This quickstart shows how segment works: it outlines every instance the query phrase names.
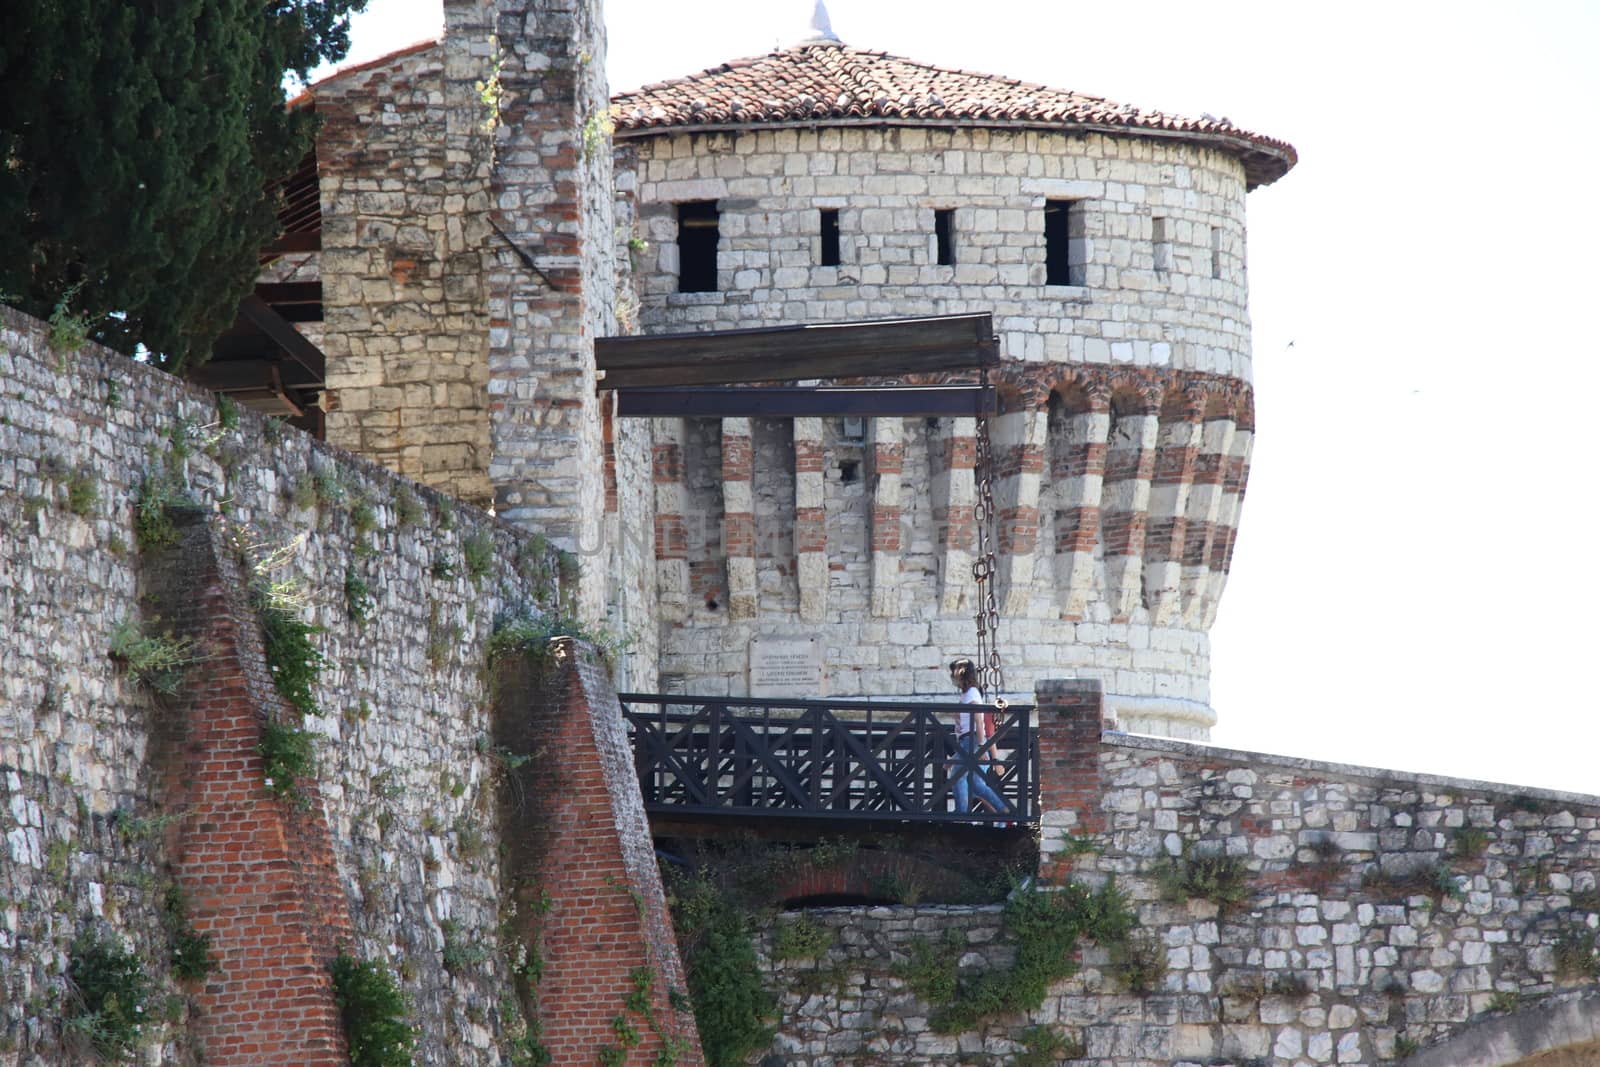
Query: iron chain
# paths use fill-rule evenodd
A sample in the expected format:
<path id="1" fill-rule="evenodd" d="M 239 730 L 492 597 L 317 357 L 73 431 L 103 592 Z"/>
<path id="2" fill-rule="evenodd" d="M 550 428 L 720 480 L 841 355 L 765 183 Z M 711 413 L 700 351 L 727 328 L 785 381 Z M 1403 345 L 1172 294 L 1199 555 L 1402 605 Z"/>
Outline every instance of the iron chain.
<path id="1" fill-rule="evenodd" d="M 972 567 L 975 590 L 975 617 L 977 640 L 977 661 L 980 677 L 980 687 L 985 694 L 998 697 L 1006 690 L 998 641 L 999 615 L 997 593 L 998 575 L 995 544 L 996 513 L 993 492 L 994 462 L 987 415 L 980 412 L 976 419 L 975 487 L 976 499 L 974 514 L 977 545 Z M 988 386 L 987 368 L 982 372 L 982 385 Z"/>

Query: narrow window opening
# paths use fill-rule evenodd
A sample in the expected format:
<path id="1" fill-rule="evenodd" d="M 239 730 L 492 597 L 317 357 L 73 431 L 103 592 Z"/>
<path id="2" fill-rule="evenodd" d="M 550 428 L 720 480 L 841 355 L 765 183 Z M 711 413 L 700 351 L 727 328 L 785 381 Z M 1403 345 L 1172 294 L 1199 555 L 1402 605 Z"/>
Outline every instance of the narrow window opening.
<path id="1" fill-rule="evenodd" d="M 1220 228 L 1213 226 L 1210 230 L 1211 264 L 1211 276 L 1215 279 L 1222 279 L 1222 232 Z"/>
<path id="2" fill-rule="evenodd" d="M 1082 201 L 1050 200 L 1045 205 L 1046 285 L 1082 286 L 1086 284 L 1086 272 L 1088 244 Z"/>
<path id="3" fill-rule="evenodd" d="M 954 240 L 954 209 L 935 209 L 934 224 L 936 247 L 936 264 L 941 265 L 955 265 Z"/>
<path id="4" fill-rule="evenodd" d="M 835 209 L 820 209 L 820 265 L 825 266 L 837 266 L 841 264 L 840 243 L 839 211 Z"/>
<path id="5" fill-rule="evenodd" d="M 679 203 L 678 209 L 679 292 L 717 292 L 717 250 L 719 242 L 719 214 L 716 200 Z"/>
<path id="6" fill-rule="evenodd" d="M 1168 221 L 1165 217 L 1155 216 L 1152 220 L 1152 239 L 1153 269 L 1158 272 L 1169 272 L 1172 267 L 1172 245 L 1168 230 Z"/>

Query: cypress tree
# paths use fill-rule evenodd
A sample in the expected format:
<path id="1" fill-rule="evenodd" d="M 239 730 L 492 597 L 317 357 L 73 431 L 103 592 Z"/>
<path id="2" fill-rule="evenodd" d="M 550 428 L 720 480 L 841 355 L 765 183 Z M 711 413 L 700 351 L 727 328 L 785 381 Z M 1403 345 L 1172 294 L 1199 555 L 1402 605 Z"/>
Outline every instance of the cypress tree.
<path id="1" fill-rule="evenodd" d="M 348 14 L 367 0 L 6 0 L 0 7 L 0 294 L 6 302 L 45 318 L 59 306 L 89 318 L 93 336 L 126 352 L 143 343 L 154 361 L 176 372 L 203 361 L 258 274 L 258 251 L 278 233 L 269 184 L 290 174 L 312 142 L 313 116 L 285 108 L 284 74 L 303 76 L 319 61 L 341 59 L 348 49 Z"/>

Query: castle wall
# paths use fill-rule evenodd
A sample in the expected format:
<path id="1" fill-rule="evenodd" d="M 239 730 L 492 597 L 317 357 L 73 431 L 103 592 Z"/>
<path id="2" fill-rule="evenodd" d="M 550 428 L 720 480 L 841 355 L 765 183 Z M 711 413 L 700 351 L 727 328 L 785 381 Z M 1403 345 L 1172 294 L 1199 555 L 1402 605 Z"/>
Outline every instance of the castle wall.
<path id="1" fill-rule="evenodd" d="M 490 40 L 456 35 L 332 78 L 314 89 L 315 107 L 323 122 L 316 145 L 321 185 L 322 249 L 319 259 L 325 307 L 320 342 L 327 357 L 327 440 L 476 506 L 490 503 L 489 333 L 490 319 L 485 273 L 494 236 L 489 227 L 491 142 L 486 129 L 491 117 L 476 85 L 491 68 Z"/>
<path id="2" fill-rule="evenodd" d="M 456 31 L 470 37 L 472 17 L 495 35 L 500 95 L 496 119 L 493 206 L 501 244 L 490 262 L 489 390 L 492 397 L 492 457 L 489 470 L 498 515 L 541 531 L 585 561 L 580 581 L 581 606 L 587 617 L 600 618 L 607 602 L 603 420 L 596 389 L 594 339 L 616 333 L 617 282 L 610 125 L 605 77 L 605 31 L 598 2 L 573 3 L 544 0 L 465 0 L 453 6 L 472 13 Z"/>
<path id="3" fill-rule="evenodd" d="M 167 890 L 187 868 L 173 837 L 211 832 L 156 772 L 162 760 L 175 761 L 180 781 L 199 778 L 201 763 L 163 737 L 179 701 L 235 675 L 216 659 L 190 665 L 176 698 L 159 701 L 108 654 L 118 625 L 132 621 L 154 636 L 179 621 L 155 607 L 163 593 L 198 602 L 238 586 L 173 587 L 156 572 L 133 529 L 137 505 L 168 470 L 227 543 L 265 580 L 293 582 L 324 667 L 311 688 L 318 712 L 303 719 L 315 742 L 317 802 L 357 957 L 383 960 L 398 978 L 421 1032 L 417 1063 L 500 1063 L 521 1025 L 501 1007 L 510 972 L 498 935 L 504 887 L 497 844 L 505 831 L 494 794 L 505 764 L 493 743 L 485 665 L 497 618 L 551 611 L 558 597 L 558 560 L 539 540 L 369 463 L 243 411 L 226 417 L 210 395 L 93 345 L 74 353 L 50 349 L 47 325 L 0 311 L 0 603 L 0 830 L 6 849 L 0 879 L 0 1062 L 62 1061 L 63 969 L 77 935 L 95 928 L 129 943 L 162 991 L 201 996 L 172 978 Z M 251 803 L 292 812 L 267 792 L 254 740 L 217 772 Z M 191 1016 L 185 1011 L 163 1029 L 169 1063 L 196 1050 Z M 208 984 L 239 980 L 238 959 L 226 956 Z M 278 712 L 223 704 L 245 726 Z M 254 817 L 228 848 L 253 847 Z M 193 893 L 190 920 L 206 923 L 202 894 Z M 291 857 L 310 859 L 289 837 Z"/>
<path id="4" fill-rule="evenodd" d="M 613 426 L 595 391 L 593 341 L 637 326 L 627 252 L 629 197 L 614 203 L 604 72 L 604 30 L 595 5 L 503 0 L 450 0 L 444 39 L 333 77 L 313 88 L 316 106 L 325 123 L 318 140 L 324 235 L 319 262 L 324 292 L 329 440 L 545 536 L 580 557 L 580 611 L 630 643 L 621 670 L 631 688 L 654 688 L 655 678 L 653 551 L 650 525 L 619 520 L 649 498 L 649 434 L 634 423 Z"/>
<path id="5" fill-rule="evenodd" d="M 783 1022 L 773 1047 L 780 1063 L 815 1066 L 853 1056 L 865 1062 L 952 1064 L 1020 1053 L 1029 1027 L 1044 1026 L 1083 1046 L 1075 1062 L 1097 1067 L 1190 1067 L 1197 1064 L 1381 1064 L 1437 1044 L 1455 1053 L 1416 1062 L 1506 1064 L 1567 1049 L 1575 1064 L 1596 1052 L 1596 929 L 1600 922 L 1600 798 L 1342 766 L 1110 733 L 1103 736 L 1097 682 L 1046 683 L 1039 694 L 1044 822 L 1042 876 L 1094 884 L 1113 877 L 1139 916 L 1135 936 L 1163 966 L 1146 993 L 1131 989 L 1123 953 L 1082 941 L 1076 975 L 1053 986 L 1040 1009 L 958 1035 L 932 1032 L 928 1005 L 908 989 L 904 974 L 917 942 L 937 950 L 954 930 L 965 977 L 1009 968 L 1015 953 L 998 907 L 852 907 L 804 912 L 833 936 L 818 960 L 773 960 L 773 930 L 764 932 L 765 972 L 781 994 Z M 1160 868 L 1184 853 L 1232 856 L 1246 870 L 1245 893 L 1236 907 L 1163 895 Z M 1572 969 L 1561 961 L 1566 950 L 1589 964 Z M 1073 856 L 1068 835 L 1094 846 Z M 1548 1015 L 1564 1020 L 1560 1027 L 1536 1025 Z"/>
<path id="6" fill-rule="evenodd" d="M 1000 639 L 1010 693 L 1066 672 L 1102 679 L 1124 728 L 1202 739 L 1216 719 L 1209 705 L 1209 631 L 1226 580 L 1254 431 L 1244 259 L 1244 174 L 1237 159 L 1193 144 L 1028 131 L 827 128 L 633 136 L 619 143 L 618 171 L 636 185 L 640 223 L 650 242 L 649 269 L 641 271 L 642 323 L 650 333 L 977 312 L 992 313 L 1005 365 L 995 376 L 1005 413 L 992 421 Z M 685 538 L 683 551 L 658 543 L 663 686 L 690 692 L 743 695 L 751 691 L 750 643 L 757 638 L 821 636 L 825 693 L 836 696 L 944 694 L 946 661 L 974 651 L 975 427 L 970 419 L 878 419 L 848 428 L 842 419 L 794 420 L 793 424 L 656 420 L 657 440 L 681 455 L 681 468 L 657 468 L 663 512 Z M 677 203 L 716 199 L 719 211 L 718 292 L 678 293 Z M 1046 285 L 1045 204 L 1074 201 L 1071 251 L 1083 284 Z M 750 517 L 727 502 L 727 446 L 750 436 L 755 458 L 732 495 L 754 499 Z M 819 209 L 839 211 L 841 264 L 820 267 Z M 938 265 L 933 213 L 954 210 L 954 265 Z"/>

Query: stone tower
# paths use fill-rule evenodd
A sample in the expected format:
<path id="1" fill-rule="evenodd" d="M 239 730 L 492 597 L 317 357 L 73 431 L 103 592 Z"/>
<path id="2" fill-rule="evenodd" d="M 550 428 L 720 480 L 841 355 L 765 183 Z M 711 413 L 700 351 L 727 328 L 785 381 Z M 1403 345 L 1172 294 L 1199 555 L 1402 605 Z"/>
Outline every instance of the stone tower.
<path id="1" fill-rule="evenodd" d="M 1204 739 L 1211 725 L 1208 634 L 1225 583 L 1247 474 L 1254 425 L 1245 260 L 1245 193 L 1284 175 L 1296 161 L 1292 146 L 1213 119 L 1186 119 L 1072 92 L 926 65 L 840 43 L 820 9 L 811 36 L 800 45 L 613 97 L 618 183 L 635 195 L 638 234 L 649 243 L 640 263 L 641 329 L 656 333 L 990 312 L 999 338 L 1001 414 L 992 419 L 1003 651 L 1009 691 L 1026 694 L 1039 677 L 1099 677 L 1124 729 Z M 809 642 L 816 650 L 821 686 L 832 697 L 945 694 L 945 661 L 972 650 L 973 419 L 655 419 L 656 520 L 684 533 L 656 541 L 662 684 L 697 693 L 747 694 L 762 644 Z"/>

